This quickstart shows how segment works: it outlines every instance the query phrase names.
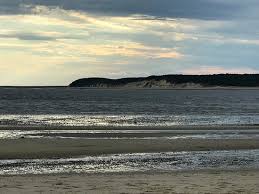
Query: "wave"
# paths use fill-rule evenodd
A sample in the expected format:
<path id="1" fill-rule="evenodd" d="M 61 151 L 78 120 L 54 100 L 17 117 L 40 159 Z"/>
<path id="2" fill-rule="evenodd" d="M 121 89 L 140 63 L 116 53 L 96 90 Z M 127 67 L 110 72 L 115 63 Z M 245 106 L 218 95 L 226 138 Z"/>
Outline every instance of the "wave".
<path id="1" fill-rule="evenodd" d="M 0 125 L 3 126 L 168 126 L 205 125 L 255 125 L 259 124 L 259 115 L 0 115 Z"/>
<path id="2" fill-rule="evenodd" d="M 0 160 L 0 175 L 34 174 L 68 173 L 96 173 L 117 172 L 160 171 L 158 172 L 168 171 L 212 169 L 233 169 L 252 169 L 259 168 L 259 150 L 240 150 L 236 151 L 210 151 L 188 152 L 178 152 L 156 153 L 146 153 L 138 154 L 140 153 L 128 154 L 113 154 L 94 157 L 89 156 L 87 157 L 63 159 L 29 159 L 21 160 L 23 159 L 9 160 Z"/>

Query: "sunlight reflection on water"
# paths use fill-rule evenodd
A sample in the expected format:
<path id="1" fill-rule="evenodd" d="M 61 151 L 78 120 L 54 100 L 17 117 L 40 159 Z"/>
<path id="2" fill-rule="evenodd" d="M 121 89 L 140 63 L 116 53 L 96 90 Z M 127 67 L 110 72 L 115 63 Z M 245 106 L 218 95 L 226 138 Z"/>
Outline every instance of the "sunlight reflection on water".
<path id="1" fill-rule="evenodd" d="M 259 150 L 240 150 L 238 151 L 211 151 L 189 152 L 179 152 L 157 153 L 113 154 L 94 157 L 71 158 L 69 159 L 40 159 L 28 160 L 30 159 L 22 160 L 0 160 L 0 174 L 39 174 L 62 173 L 94 173 L 117 172 L 126 172 L 149 171 L 165 171 L 188 170 L 211 169 L 232 169 L 259 168 Z"/>
<path id="2" fill-rule="evenodd" d="M 220 116 L 214 115 L 184 115 L 179 116 L 167 115 L 0 115 L 0 125 L 5 126 L 169 126 L 192 125 L 240 125 L 259 124 L 259 115 L 218 115 Z"/>

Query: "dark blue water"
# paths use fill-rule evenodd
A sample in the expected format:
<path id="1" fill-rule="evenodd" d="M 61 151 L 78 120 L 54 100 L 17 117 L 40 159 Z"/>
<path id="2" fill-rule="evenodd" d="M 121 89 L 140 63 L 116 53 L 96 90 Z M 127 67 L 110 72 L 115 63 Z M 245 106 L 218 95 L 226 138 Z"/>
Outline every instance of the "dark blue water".
<path id="1" fill-rule="evenodd" d="M 0 125 L 76 125 L 80 126 L 97 125 L 179 125 L 222 124 L 259 124 L 259 90 L 132 90 L 134 89 L 125 90 L 65 88 L 0 88 Z"/>

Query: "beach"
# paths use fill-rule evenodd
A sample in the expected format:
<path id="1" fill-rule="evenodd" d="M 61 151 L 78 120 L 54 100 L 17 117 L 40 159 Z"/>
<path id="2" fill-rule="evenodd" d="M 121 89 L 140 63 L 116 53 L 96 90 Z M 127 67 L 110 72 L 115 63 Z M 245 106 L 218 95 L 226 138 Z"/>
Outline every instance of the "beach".
<path id="1" fill-rule="evenodd" d="M 97 156 L 103 154 L 137 153 L 158 152 L 169 152 L 192 151 L 228 150 L 244 150 L 259 149 L 259 143 L 258 139 L 216 139 L 212 140 L 202 139 L 182 139 L 178 140 L 164 139 L 46 139 L 6 139 L 0 141 L 0 159 L 26 159 L 49 158 L 61 158 L 85 156 Z"/>
<path id="2" fill-rule="evenodd" d="M 0 193 L 254 193 L 258 192 L 259 146 L 259 125 L 258 90 L 239 91 L 217 90 L 210 91 L 200 90 L 102 90 L 49 88 L 43 89 L 26 88 L 28 89 L 0 89 L 9 98 L 2 101 L 2 107 L 0 117 Z M 246 99 L 248 91 L 251 99 Z"/>
<path id="3" fill-rule="evenodd" d="M 109 194 L 116 193 L 180 193 L 243 193 L 259 193 L 259 174 L 258 170 L 221 171 L 211 171 L 208 170 L 204 171 L 173 172 L 169 173 L 154 172 L 144 173 L 116 173 L 94 174 L 67 174 L 45 175 L 34 175 L 12 176 L 1 176 L 0 187 L 0 191 L 3 193 L 60 193 L 105 193 Z"/>
<path id="4" fill-rule="evenodd" d="M 99 194 L 259 194 L 259 11 L 259 0 L 243 1 L 239 0 L 55 0 L 0 0 L 0 194 L 72 194 L 76 193 Z"/>
<path id="5" fill-rule="evenodd" d="M 9 138 L 8 130 L 2 130 L 2 138 L 0 142 L 0 164 L 1 168 L 0 183 L 0 193 L 7 193 L 94 193 L 110 194 L 123 193 L 152 193 L 156 194 L 167 193 L 259 193 L 259 173 L 258 169 L 259 143 L 257 136 L 259 132 L 256 126 L 238 127 L 234 130 L 235 126 L 207 127 L 203 126 L 197 127 L 181 127 L 177 128 L 154 128 L 150 130 L 146 128 L 126 128 L 118 130 L 92 129 L 78 131 L 69 129 L 64 130 L 56 129 L 45 131 L 41 129 L 21 128 L 11 129 L 13 136 Z"/>

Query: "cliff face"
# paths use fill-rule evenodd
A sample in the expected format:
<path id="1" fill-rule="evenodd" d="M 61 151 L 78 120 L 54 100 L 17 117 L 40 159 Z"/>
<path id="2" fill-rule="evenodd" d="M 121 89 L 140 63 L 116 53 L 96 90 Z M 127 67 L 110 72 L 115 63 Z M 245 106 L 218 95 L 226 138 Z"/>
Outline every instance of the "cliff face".
<path id="1" fill-rule="evenodd" d="M 245 75 L 237 74 L 219 74 L 217 75 L 171 75 L 155 76 L 135 78 L 110 79 L 102 78 L 90 78 L 80 79 L 73 82 L 68 86 L 73 87 L 81 87 L 102 88 L 117 88 L 121 87 L 130 88 L 190 88 L 213 87 L 219 86 L 224 87 L 259 87 L 259 74 L 243 74 Z"/>
<path id="2" fill-rule="evenodd" d="M 202 85 L 193 83 L 187 83 L 177 84 L 171 83 L 166 80 L 143 80 L 145 81 L 134 82 L 127 84 L 123 87 L 134 88 L 198 88 L 203 87 Z"/>

